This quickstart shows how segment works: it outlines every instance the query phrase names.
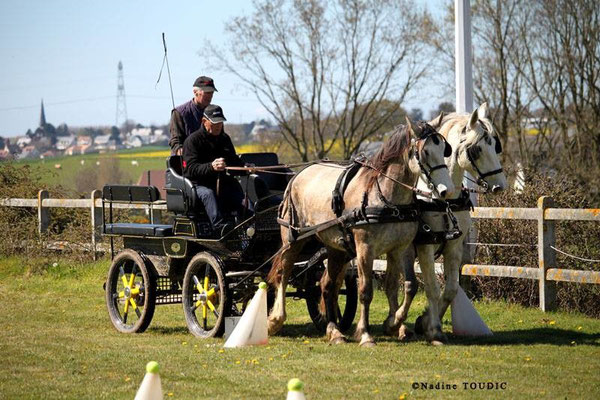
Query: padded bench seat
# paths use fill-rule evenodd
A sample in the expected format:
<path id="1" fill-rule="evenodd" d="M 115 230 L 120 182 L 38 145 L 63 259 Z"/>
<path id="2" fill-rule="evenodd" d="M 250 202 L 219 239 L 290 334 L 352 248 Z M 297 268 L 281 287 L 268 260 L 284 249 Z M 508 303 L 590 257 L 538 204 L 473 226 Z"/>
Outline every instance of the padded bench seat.
<path id="1" fill-rule="evenodd" d="M 105 225 L 105 234 L 116 234 L 127 235 L 144 236 L 161 237 L 172 236 L 173 232 L 172 225 L 156 224 L 147 224 L 125 223 L 114 223 Z"/>

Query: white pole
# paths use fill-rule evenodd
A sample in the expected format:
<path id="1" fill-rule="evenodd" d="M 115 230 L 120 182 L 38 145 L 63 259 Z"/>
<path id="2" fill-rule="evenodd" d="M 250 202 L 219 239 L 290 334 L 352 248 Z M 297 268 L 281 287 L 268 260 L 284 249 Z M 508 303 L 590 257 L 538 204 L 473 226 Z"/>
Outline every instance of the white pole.
<path id="1" fill-rule="evenodd" d="M 472 69 L 471 30 L 470 0 L 455 0 L 455 53 L 456 75 L 456 111 L 459 113 L 473 112 L 473 92 Z"/>
<path id="2" fill-rule="evenodd" d="M 459 113 L 469 113 L 473 111 L 473 90 L 472 67 L 471 23 L 470 0 L 455 0 L 455 54 L 456 86 L 456 111 Z M 466 241 L 476 243 L 477 233 L 476 229 L 473 224 Z M 475 250 L 475 246 L 465 246 L 468 250 L 470 261 L 474 258 Z M 474 188 L 475 184 L 465 178 L 462 183 L 469 188 Z M 475 193 L 471 193 L 470 197 L 474 206 L 478 205 L 477 197 Z M 465 174 L 470 178 L 473 178 L 467 173 Z"/>

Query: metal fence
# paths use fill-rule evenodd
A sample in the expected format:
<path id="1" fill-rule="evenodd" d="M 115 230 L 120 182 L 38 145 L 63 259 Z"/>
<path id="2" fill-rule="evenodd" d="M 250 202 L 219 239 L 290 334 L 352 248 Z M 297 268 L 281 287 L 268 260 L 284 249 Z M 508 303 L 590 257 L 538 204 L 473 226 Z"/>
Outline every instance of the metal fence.
<path id="1" fill-rule="evenodd" d="M 536 220 L 538 229 L 538 263 L 537 267 L 467 264 L 463 265 L 461 272 L 465 276 L 507 277 L 539 280 L 540 308 L 545 311 L 556 309 L 556 281 L 583 283 L 600 284 L 600 271 L 586 271 L 557 268 L 555 238 L 555 221 L 593 221 L 600 222 L 600 209 L 575 209 L 553 208 L 553 198 L 544 196 L 539 199 L 538 208 L 476 207 L 471 214 L 472 219 L 491 219 Z M 101 191 L 97 190 L 93 191 L 89 199 L 50 199 L 48 191 L 40 190 L 37 199 L 0 199 L 0 206 L 17 207 L 33 207 L 38 209 L 38 231 L 41 235 L 47 232 L 51 215 L 51 208 L 57 207 L 68 208 L 86 208 L 90 210 L 91 220 L 91 247 L 95 258 L 98 251 L 102 226 L 102 208 Z M 144 204 L 113 204 L 113 208 L 136 209 L 147 209 L 152 220 L 160 220 L 160 212 L 167 209 L 163 199 L 149 206 Z M 380 270 L 384 265 L 376 265 Z"/>

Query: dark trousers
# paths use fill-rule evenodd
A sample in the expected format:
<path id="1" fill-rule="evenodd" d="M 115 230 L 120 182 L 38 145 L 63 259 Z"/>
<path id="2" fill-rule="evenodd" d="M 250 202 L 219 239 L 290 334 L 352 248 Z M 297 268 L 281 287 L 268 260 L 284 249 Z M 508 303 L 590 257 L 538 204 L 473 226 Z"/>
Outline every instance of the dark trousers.
<path id="1" fill-rule="evenodd" d="M 223 213 L 229 214 L 236 212 L 240 215 L 245 212 L 247 213 L 252 211 L 245 210 L 244 200 L 245 196 L 239 184 L 235 179 L 221 179 L 219 186 L 219 196 L 217 197 L 215 189 L 203 186 L 195 186 L 197 196 L 202 202 L 213 227 L 224 222 L 223 219 Z"/>

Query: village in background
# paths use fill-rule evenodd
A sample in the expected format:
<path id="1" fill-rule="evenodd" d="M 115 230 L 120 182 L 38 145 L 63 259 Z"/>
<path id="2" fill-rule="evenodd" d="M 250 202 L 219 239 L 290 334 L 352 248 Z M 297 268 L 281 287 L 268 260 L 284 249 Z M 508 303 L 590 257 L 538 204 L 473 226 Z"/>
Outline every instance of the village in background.
<path id="1" fill-rule="evenodd" d="M 40 114 L 39 125 L 33 132 L 30 128 L 24 135 L 12 137 L 0 137 L 0 160 L 46 159 L 55 157 L 113 152 L 124 149 L 134 149 L 146 146 L 167 146 L 170 137 L 168 125 L 146 126 L 128 120 L 120 126 L 69 127 L 66 123 L 62 123 L 56 127 L 47 120 L 42 99 Z M 266 120 L 259 120 L 248 123 L 240 124 L 226 124 L 226 131 L 232 138 L 233 142 L 237 144 L 260 141 L 268 141 L 268 137 L 277 134 L 275 127 Z"/>

